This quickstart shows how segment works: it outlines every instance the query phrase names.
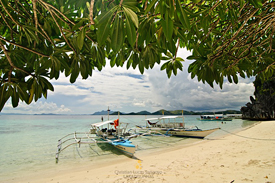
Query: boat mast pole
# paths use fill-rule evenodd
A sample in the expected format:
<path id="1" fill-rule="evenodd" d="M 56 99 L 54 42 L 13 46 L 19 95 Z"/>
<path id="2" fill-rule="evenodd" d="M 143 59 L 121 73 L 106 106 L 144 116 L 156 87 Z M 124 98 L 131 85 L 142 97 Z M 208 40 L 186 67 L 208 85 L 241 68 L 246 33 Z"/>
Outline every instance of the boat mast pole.
<path id="1" fill-rule="evenodd" d="M 185 126 L 183 113 L 183 111 L 182 109 L 182 113 L 183 125 L 183 129 Z"/>
<path id="2" fill-rule="evenodd" d="M 107 109 L 108 113 L 108 121 L 109 119 L 109 114 L 110 110 L 108 105 L 108 111 Z"/>
<path id="3" fill-rule="evenodd" d="M 110 110 L 108 105 L 108 111 L 107 109 L 108 113 L 108 122 L 109 120 L 109 114 Z M 108 125 L 108 129 L 110 129 L 109 124 Z M 107 132 L 107 134 L 108 134 L 108 133 Z"/>

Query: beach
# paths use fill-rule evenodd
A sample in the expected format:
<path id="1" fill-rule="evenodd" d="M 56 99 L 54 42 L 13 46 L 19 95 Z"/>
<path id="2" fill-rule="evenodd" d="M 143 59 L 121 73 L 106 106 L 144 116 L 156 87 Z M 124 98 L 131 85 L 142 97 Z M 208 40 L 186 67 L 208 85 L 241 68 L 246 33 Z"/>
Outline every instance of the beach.
<path id="1" fill-rule="evenodd" d="M 83 183 L 100 182 L 205 182 L 259 182 L 266 183 L 275 182 L 275 121 L 264 121 L 235 134 L 230 134 L 227 136 L 220 138 L 205 139 L 189 145 L 176 147 L 163 151 L 158 150 L 150 153 L 137 153 L 137 159 L 133 159 L 125 157 L 118 160 L 106 161 L 100 164 L 95 165 L 94 162 L 88 162 L 65 169 L 58 169 L 58 165 L 53 171 L 42 171 L 30 176 L 30 174 L 17 179 L 9 180 L 9 182 L 36 183 L 47 182 L 70 183 L 79 182 Z"/>

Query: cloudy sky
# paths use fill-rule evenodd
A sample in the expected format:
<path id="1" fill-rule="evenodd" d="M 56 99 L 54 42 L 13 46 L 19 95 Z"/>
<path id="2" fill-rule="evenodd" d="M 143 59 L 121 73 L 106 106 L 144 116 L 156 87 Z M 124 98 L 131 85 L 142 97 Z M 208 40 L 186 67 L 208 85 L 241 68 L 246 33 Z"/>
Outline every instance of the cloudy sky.
<path id="1" fill-rule="evenodd" d="M 40 99 L 35 103 L 28 105 L 21 102 L 17 108 L 13 108 L 10 102 L 7 103 L 1 113 L 21 113 L 32 114 L 45 113 L 68 114 L 91 114 L 98 111 L 107 110 L 108 105 L 112 111 L 129 112 L 137 112 L 145 110 L 152 112 L 162 109 L 171 110 L 215 111 L 231 109 L 238 110 L 249 101 L 249 96 L 253 95 L 254 89 L 253 83 L 253 78 L 240 79 L 237 85 L 232 83 L 224 82 L 222 91 L 217 85 L 213 88 L 206 84 L 197 81 L 197 78 L 191 79 L 190 74 L 187 73 L 188 65 L 193 61 L 189 61 L 185 58 L 191 54 L 184 50 L 180 50 L 178 54 L 185 59 L 184 68 L 182 72 L 178 72 L 177 76 L 172 75 L 170 79 L 168 79 L 165 71 L 160 71 L 160 65 L 155 65 L 154 69 L 146 70 L 142 76 L 137 68 L 136 70 L 131 69 L 127 70 L 126 67 L 120 68 L 116 67 L 112 68 L 108 65 L 100 72 L 95 70 L 92 77 L 85 80 L 79 79 L 73 84 L 69 83 L 69 78 L 61 77 L 57 80 L 51 80 L 55 90 L 54 92 L 48 92 L 48 99 Z"/>

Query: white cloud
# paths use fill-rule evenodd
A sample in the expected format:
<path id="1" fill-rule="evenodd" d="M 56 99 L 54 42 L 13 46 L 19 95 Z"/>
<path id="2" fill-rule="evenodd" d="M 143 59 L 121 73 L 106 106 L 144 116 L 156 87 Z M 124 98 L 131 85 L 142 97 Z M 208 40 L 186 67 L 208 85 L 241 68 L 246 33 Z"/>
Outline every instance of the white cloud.
<path id="1" fill-rule="evenodd" d="M 48 102 L 38 101 L 39 102 L 35 102 L 29 105 L 22 103 L 19 104 L 19 107 L 15 108 L 12 107 L 11 103 L 8 102 L 5 106 L 3 111 L 1 112 L 8 113 L 17 113 L 32 114 L 49 113 L 62 114 L 66 114 L 73 111 L 63 105 L 58 106 L 56 103 L 52 102 Z"/>
<path id="2" fill-rule="evenodd" d="M 234 109 L 238 110 L 243 105 L 247 103 L 250 95 L 253 95 L 254 89 L 251 79 L 240 79 L 238 85 L 225 82 L 222 90 L 216 85 L 213 90 L 209 85 L 198 82 L 196 78 L 191 79 L 187 69 L 191 61 L 183 62 L 184 68 L 183 72 L 178 72 L 177 76 L 172 76 L 168 79 L 165 71 L 160 71 L 160 65 L 155 65 L 153 69 L 146 70 L 142 76 L 137 69 L 129 69 L 118 67 L 111 68 L 108 64 L 101 72 L 97 71 L 93 71 L 93 76 L 85 80 L 78 78 L 74 84 L 69 83 L 69 79 L 61 75 L 58 80 L 52 80 L 55 90 L 54 92 L 48 92 L 48 100 L 41 99 L 36 103 L 28 105 L 21 103 L 18 108 L 12 109 L 10 103 L 5 106 L 3 112 L 17 112 L 21 111 L 27 113 L 67 113 L 82 114 L 93 113 L 97 111 L 105 110 L 109 105 L 111 110 L 125 112 L 136 112 L 146 110 L 153 112 L 160 109 L 178 110 L 179 109 L 199 111 L 204 110 L 214 111 L 221 109 Z M 185 58 L 191 53 L 180 49 L 179 55 Z"/>

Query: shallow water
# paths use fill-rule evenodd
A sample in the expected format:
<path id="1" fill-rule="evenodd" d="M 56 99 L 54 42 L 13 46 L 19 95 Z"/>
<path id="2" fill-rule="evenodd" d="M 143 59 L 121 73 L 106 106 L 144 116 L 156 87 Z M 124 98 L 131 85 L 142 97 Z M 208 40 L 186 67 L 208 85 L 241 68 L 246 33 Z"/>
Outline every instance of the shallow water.
<path id="1" fill-rule="evenodd" d="M 88 161 L 104 161 L 113 159 L 124 156 L 117 150 L 107 144 L 95 145 L 85 145 L 83 143 L 79 149 L 76 145 L 70 147 L 60 154 L 60 160 L 59 164 L 55 164 L 55 154 L 57 150 L 57 140 L 66 135 L 76 131 L 81 132 L 85 132 L 89 131 L 91 123 L 99 122 L 102 116 L 90 115 L 0 115 L 0 139 L 1 143 L 0 150 L 0 180 L 1 182 L 16 175 L 29 174 L 41 170 L 59 167 L 63 168 L 69 165 L 81 163 Z M 224 131 L 234 133 L 243 129 L 251 125 L 256 122 L 245 121 L 240 119 L 235 119 L 222 124 L 221 122 L 199 121 L 196 118 L 200 116 L 185 116 L 185 122 L 186 126 L 197 126 L 202 129 L 207 129 L 220 127 L 221 129 L 206 137 L 210 139 L 217 138 L 228 134 Z M 170 148 L 179 145 L 193 143 L 201 139 L 180 138 L 172 137 L 141 137 L 130 140 L 139 147 L 136 152 L 137 157 L 142 152 L 152 152 L 162 148 Z M 120 115 L 120 121 L 130 123 L 129 128 L 139 125 L 145 125 L 145 118 L 157 117 L 159 116 L 126 116 Z M 118 116 L 110 116 L 110 119 L 116 119 Z M 107 116 L 104 116 L 104 120 L 107 120 Z"/>

